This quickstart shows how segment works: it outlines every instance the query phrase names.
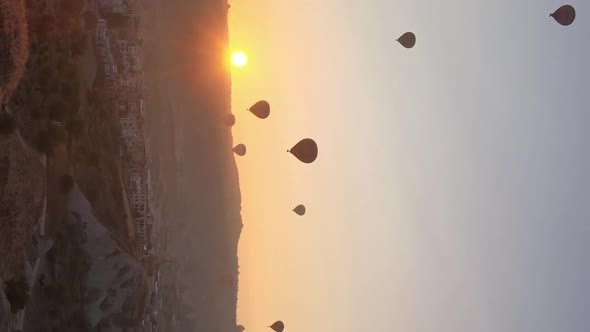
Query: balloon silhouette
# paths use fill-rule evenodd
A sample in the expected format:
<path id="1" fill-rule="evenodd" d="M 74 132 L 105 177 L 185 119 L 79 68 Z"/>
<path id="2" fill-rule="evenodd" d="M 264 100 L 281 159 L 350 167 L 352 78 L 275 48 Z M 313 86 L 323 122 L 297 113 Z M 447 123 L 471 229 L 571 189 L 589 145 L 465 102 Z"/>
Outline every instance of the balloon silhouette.
<path id="1" fill-rule="evenodd" d="M 306 207 L 304 205 L 300 204 L 301 205 L 297 205 L 293 210 L 297 215 L 302 216 L 306 213 Z"/>
<path id="2" fill-rule="evenodd" d="M 244 156 L 246 153 L 246 146 L 243 144 L 237 144 L 233 149 L 233 150 L 236 154 L 240 156 Z"/>
<path id="3" fill-rule="evenodd" d="M 416 37 L 414 33 L 410 32 L 407 32 L 403 34 L 395 41 L 398 41 L 402 46 L 406 48 L 413 48 L 416 42 Z"/>
<path id="4" fill-rule="evenodd" d="M 248 110 L 261 119 L 264 119 L 268 117 L 270 113 L 270 106 L 268 102 L 264 100 L 260 100 L 250 107 Z"/>
<path id="5" fill-rule="evenodd" d="M 236 121 L 235 116 L 232 114 L 230 113 L 225 117 L 224 122 L 227 126 L 231 126 L 230 127 L 234 125 Z"/>
<path id="6" fill-rule="evenodd" d="M 550 17 L 553 17 L 556 22 L 564 26 L 568 26 L 568 25 L 572 24 L 575 19 L 575 9 L 570 5 L 563 5 L 554 12 L 550 14 Z"/>
<path id="7" fill-rule="evenodd" d="M 289 150 L 286 151 L 293 155 L 302 162 L 307 163 L 311 163 L 315 161 L 317 157 L 318 153 L 318 147 L 315 141 L 309 138 L 305 138 L 300 141 Z"/>
<path id="8" fill-rule="evenodd" d="M 284 329 L 284 324 L 281 320 L 277 321 L 270 326 L 269 327 L 275 331 L 278 332 L 282 332 Z"/>

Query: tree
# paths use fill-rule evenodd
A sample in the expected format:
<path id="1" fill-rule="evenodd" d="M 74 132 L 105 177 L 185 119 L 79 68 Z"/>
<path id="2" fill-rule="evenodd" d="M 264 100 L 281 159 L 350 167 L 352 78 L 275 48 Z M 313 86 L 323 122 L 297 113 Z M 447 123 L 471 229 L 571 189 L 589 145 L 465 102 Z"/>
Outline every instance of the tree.
<path id="1" fill-rule="evenodd" d="M 0 135 L 8 135 L 12 133 L 16 128 L 16 121 L 13 115 L 9 113 L 0 113 Z"/>
<path id="2" fill-rule="evenodd" d="M 66 304 L 71 303 L 71 287 L 66 287 L 60 282 L 49 284 L 44 287 L 44 292 L 46 297 L 55 303 L 62 305 Z"/>
<path id="3" fill-rule="evenodd" d="M 27 23 L 25 3 L 21 0 L 12 0 L 6 1 L 0 1 L 0 34 L 0 100 L 5 101 L 9 100 L 17 86 L 25 70 L 29 54 L 28 28 Z"/>
<path id="4" fill-rule="evenodd" d="M 66 129 L 72 137 L 77 137 L 81 136 L 84 131 L 84 121 L 78 118 L 76 118 L 72 120 L 66 125 Z"/>
<path id="5" fill-rule="evenodd" d="M 35 120 L 37 120 L 41 118 L 43 114 L 39 107 L 33 107 L 35 108 L 31 108 L 31 118 Z"/>
<path id="6" fill-rule="evenodd" d="M 34 140 L 34 146 L 39 152 L 51 155 L 54 144 L 52 140 L 48 130 L 43 130 L 39 132 L 38 132 Z"/>
<path id="7" fill-rule="evenodd" d="M 66 108 L 67 108 L 66 104 L 62 101 L 61 100 L 57 100 L 49 106 L 49 119 L 57 121 L 62 121 L 66 119 L 68 113 Z"/>
<path id="8" fill-rule="evenodd" d="M 65 194 L 69 193 L 72 189 L 75 183 L 74 179 L 71 175 L 67 174 L 68 175 L 63 175 L 60 180 L 60 189 L 63 194 Z"/>
<path id="9" fill-rule="evenodd" d="M 96 29 L 98 23 L 98 19 L 96 14 L 92 11 L 88 10 L 86 10 L 83 16 L 85 24 L 86 29 L 93 31 Z"/>
<path id="10" fill-rule="evenodd" d="M 80 78 L 80 73 L 78 67 L 73 63 L 67 63 L 67 64 L 64 69 L 63 73 L 66 79 L 74 81 L 75 80 L 76 81 Z"/>
<path id="11" fill-rule="evenodd" d="M 55 29 L 55 21 L 52 15 L 43 15 L 30 22 L 30 28 L 32 33 L 36 34 L 39 39 L 43 40 L 49 38 Z"/>
<path id="12" fill-rule="evenodd" d="M 43 130 L 38 133 L 35 138 L 34 143 L 35 148 L 40 152 L 50 155 L 53 153 L 53 147 L 57 144 L 64 143 L 67 137 L 67 133 L 63 128 L 57 127 L 50 127 L 49 129 Z"/>
<path id="13" fill-rule="evenodd" d="M 85 2 L 84 1 L 74 0 L 62 0 L 61 3 L 62 10 L 68 15 L 76 16 L 80 15 L 80 14 L 84 7 Z"/>
<path id="14" fill-rule="evenodd" d="M 69 100 L 75 98 L 75 99 L 79 99 L 79 86 L 78 86 L 76 81 L 64 81 L 66 82 L 62 82 L 61 89 L 61 93 L 63 97 Z"/>
<path id="15" fill-rule="evenodd" d="M 108 13 L 104 16 L 107 21 L 107 24 L 112 28 L 124 28 L 130 26 L 131 22 L 130 18 L 126 15 L 118 13 Z"/>
<path id="16" fill-rule="evenodd" d="M 48 71 L 47 72 L 41 73 L 40 74 L 38 80 L 37 79 L 39 86 L 39 92 L 40 92 L 44 95 L 51 95 L 49 94 L 55 93 L 55 76 L 52 72 Z M 45 71 L 45 68 L 41 70 Z M 47 73 L 47 76 L 43 75 Z"/>
<path id="17" fill-rule="evenodd" d="M 7 298 L 10 303 L 12 313 L 15 313 L 24 308 L 28 302 L 29 298 L 29 288 L 23 277 L 18 279 L 10 279 L 5 282 L 5 293 Z"/>
<path id="18" fill-rule="evenodd" d="M 53 320 L 57 320 L 59 317 L 60 313 L 58 309 L 54 307 L 50 308 L 49 307 L 48 313 L 49 317 Z"/>
<path id="19" fill-rule="evenodd" d="M 87 43 L 86 35 L 81 33 L 73 34 L 72 38 L 72 42 L 71 46 L 72 54 L 75 57 L 79 57 L 83 55 L 86 50 L 86 41 Z"/>
<path id="20" fill-rule="evenodd" d="M 68 319 L 68 324 L 70 328 L 73 328 L 79 331 L 88 330 L 90 330 L 90 327 L 83 312 L 79 310 L 75 310 L 70 316 L 69 321 Z"/>

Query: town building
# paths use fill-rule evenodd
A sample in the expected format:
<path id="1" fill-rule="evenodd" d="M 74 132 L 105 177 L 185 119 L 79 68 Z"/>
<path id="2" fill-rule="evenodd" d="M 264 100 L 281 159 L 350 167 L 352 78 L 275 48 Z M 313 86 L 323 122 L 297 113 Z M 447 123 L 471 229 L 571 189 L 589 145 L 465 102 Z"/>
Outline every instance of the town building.
<path id="1" fill-rule="evenodd" d="M 147 244 L 150 238 L 154 218 L 149 202 L 151 187 L 146 151 L 147 135 L 144 120 L 144 105 L 143 100 L 146 90 L 143 84 L 143 55 L 141 49 L 135 42 L 120 36 L 116 37 L 110 29 L 106 20 L 100 18 L 97 23 L 96 34 L 96 44 L 97 54 L 104 79 L 109 86 L 114 87 L 112 95 L 113 109 L 119 120 L 120 132 L 120 149 L 129 188 L 128 202 L 135 222 L 136 234 L 143 244 Z M 110 12 L 127 14 L 138 2 L 128 0 L 99 0 L 99 5 Z"/>

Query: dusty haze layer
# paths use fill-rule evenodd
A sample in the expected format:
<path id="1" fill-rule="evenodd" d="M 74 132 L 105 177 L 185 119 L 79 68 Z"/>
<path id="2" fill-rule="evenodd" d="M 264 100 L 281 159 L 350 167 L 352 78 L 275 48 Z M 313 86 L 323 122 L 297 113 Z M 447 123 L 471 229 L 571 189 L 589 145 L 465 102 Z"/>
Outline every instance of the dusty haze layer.
<path id="1" fill-rule="evenodd" d="M 165 293 L 165 307 L 176 309 L 179 324 L 186 324 L 186 330 L 231 331 L 236 325 L 237 277 L 238 272 L 237 247 L 242 225 L 240 213 L 240 195 L 238 175 L 232 148 L 231 130 L 223 124 L 223 116 L 230 112 L 231 80 L 225 59 L 228 42 L 227 8 L 225 2 L 208 0 L 202 1 L 166 0 L 159 3 L 153 9 L 157 18 L 146 34 L 147 64 L 146 77 L 149 88 L 148 107 L 148 134 L 151 140 L 153 159 L 152 166 L 159 212 L 162 216 L 164 225 L 157 242 L 164 245 L 169 263 L 163 267 Z M 170 293 L 179 294 L 181 301 L 176 300 Z M 180 285 L 175 291 L 174 284 Z"/>

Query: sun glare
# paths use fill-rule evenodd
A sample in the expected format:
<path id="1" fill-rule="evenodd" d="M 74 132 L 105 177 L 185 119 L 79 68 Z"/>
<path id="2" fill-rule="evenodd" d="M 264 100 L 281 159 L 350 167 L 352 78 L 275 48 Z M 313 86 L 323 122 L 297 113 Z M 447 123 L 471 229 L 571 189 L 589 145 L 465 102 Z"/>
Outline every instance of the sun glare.
<path id="1" fill-rule="evenodd" d="M 232 62 L 234 66 L 238 67 L 242 67 L 246 65 L 248 60 L 247 56 L 244 52 L 240 51 L 237 51 L 232 54 Z"/>

